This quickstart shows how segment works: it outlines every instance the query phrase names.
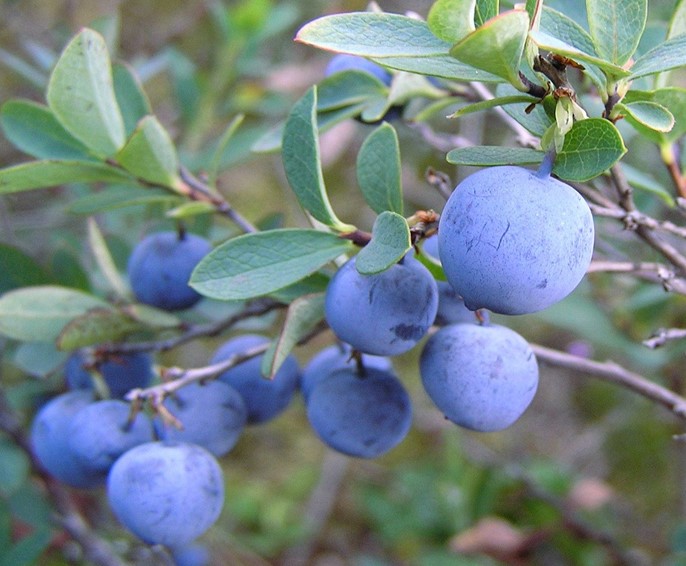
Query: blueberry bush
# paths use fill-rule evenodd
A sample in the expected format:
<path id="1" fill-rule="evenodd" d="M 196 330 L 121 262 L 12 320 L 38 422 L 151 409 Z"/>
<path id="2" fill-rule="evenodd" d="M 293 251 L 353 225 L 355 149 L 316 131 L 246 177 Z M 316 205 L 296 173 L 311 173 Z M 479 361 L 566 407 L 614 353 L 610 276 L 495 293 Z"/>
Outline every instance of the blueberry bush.
<path id="1" fill-rule="evenodd" d="M 268 0 L 74 3 L 60 0 L 52 3 L 3 2 L 0 51 L 0 566 L 95 564 L 100 566 L 249 564 L 304 565 L 682 564 L 686 559 L 685 476 L 686 218 L 686 0 L 604 0 L 452 0 L 385 2 Z"/>

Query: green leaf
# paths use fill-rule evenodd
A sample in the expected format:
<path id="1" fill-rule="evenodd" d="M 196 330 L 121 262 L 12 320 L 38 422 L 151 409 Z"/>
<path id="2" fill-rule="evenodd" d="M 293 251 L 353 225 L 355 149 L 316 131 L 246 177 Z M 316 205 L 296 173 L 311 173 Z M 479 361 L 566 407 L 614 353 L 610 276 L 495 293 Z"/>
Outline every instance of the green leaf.
<path id="1" fill-rule="evenodd" d="M 98 33 L 86 28 L 73 38 L 65 48 L 52 73 L 48 86 L 46 96 L 48 105 L 64 128 L 98 155 L 108 157 L 116 153 L 125 143 L 125 131 L 123 119 L 114 92 L 110 59 L 104 39 Z"/>
<path id="2" fill-rule="evenodd" d="M 387 211 L 381 213 L 375 220 L 372 231 L 372 239 L 357 255 L 355 264 L 358 272 L 365 275 L 378 273 L 387 269 L 399 261 L 411 248 L 410 231 L 406 219 L 394 212 Z"/>
<path id="3" fill-rule="evenodd" d="M 461 62 L 452 57 L 446 52 L 445 54 L 426 57 L 396 57 L 370 58 L 375 62 L 397 70 L 458 81 L 501 82 L 500 78 L 495 75 Z"/>
<path id="4" fill-rule="evenodd" d="M 270 297 L 285 304 L 289 304 L 303 295 L 320 293 L 325 291 L 331 278 L 321 272 L 317 272 L 296 283 L 269 294 Z"/>
<path id="5" fill-rule="evenodd" d="M 667 39 L 670 39 L 686 33 L 686 0 L 678 0 L 669 23 L 669 27 L 667 35 Z"/>
<path id="6" fill-rule="evenodd" d="M 168 329 L 180 327 L 183 323 L 178 317 L 169 312 L 144 304 L 130 304 L 120 308 L 121 311 L 134 320 L 149 328 L 158 329 Z"/>
<path id="7" fill-rule="evenodd" d="M 285 124 L 282 146 L 282 158 L 288 181 L 302 207 L 321 223 L 341 231 L 350 231 L 352 227 L 341 222 L 336 216 L 332 209 L 327 196 L 321 166 L 317 133 L 316 107 L 317 91 L 313 86 L 293 107 Z"/>
<path id="8" fill-rule="evenodd" d="M 284 323 L 277 339 L 273 341 L 263 358 L 261 369 L 264 376 L 273 379 L 279 369 L 288 356 L 299 342 L 310 334 L 324 318 L 324 293 L 316 293 L 302 296 L 293 301 L 289 306 Z"/>
<path id="9" fill-rule="evenodd" d="M 297 282 L 320 269 L 324 265 L 343 254 L 350 252 L 354 247 L 352 243 L 331 233 L 308 229 L 280 229 L 264 232 L 251 233 L 234 238 L 215 248 L 195 268 L 189 284 L 200 293 L 208 297 L 223 300 L 244 300 L 272 293 Z"/>
<path id="10" fill-rule="evenodd" d="M 617 104 L 617 110 L 624 115 L 627 120 L 633 123 L 637 123 L 656 131 L 661 132 L 669 132 L 673 127 L 675 123 L 675 119 L 671 112 L 661 105 L 654 102 L 645 101 L 633 102 L 635 103 L 621 104 Z"/>
<path id="11" fill-rule="evenodd" d="M 84 145 L 65 130 L 52 113 L 49 108 L 40 104 L 26 100 L 11 100 L 3 104 L 0 115 L 0 121 L 6 138 L 19 149 L 27 154 L 40 159 L 51 159 L 84 160 L 93 159 Z"/>
<path id="12" fill-rule="evenodd" d="M 371 57 L 395 57 L 402 56 L 417 57 L 444 54 L 449 50 L 449 44 L 436 37 L 424 21 L 396 14 L 365 12 L 344 13 L 322 17 L 310 22 L 300 29 L 296 36 L 297 41 L 330 51 L 342 52 Z"/>
<path id="13" fill-rule="evenodd" d="M 160 204 L 172 204 L 183 202 L 181 198 L 165 189 L 148 187 L 146 188 L 128 185 L 117 185 L 94 193 L 88 194 L 71 202 L 67 210 L 72 213 L 89 215 L 130 206 Z"/>
<path id="14" fill-rule="evenodd" d="M 54 372 L 64 364 L 67 358 L 67 354 L 59 351 L 53 343 L 45 342 L 23 342 L 17 346 L 14 356 L 13 361 L 15 365 L 28 375 L 44 379 Z"/>
<path id="15" fill-rule="evenodd" d="M 92 309 L 104 309 L 109 308 L 108 304 L 95 296 L 77 290 L 56 286 L 34 286 L 9 291 L 0 298 L 0 333 L 10 338 L 22 341 L 41 342 L 51 342 L 56 340 L 63 328 L 71 321 Z"/>
<path id="16" fill-rule="evenodd" d="M 24 482 L 28 476 L 30 466 L 29 461 L 25 453 L 13 444 L 6 440 L 0 438 L 0 496 L 7 497 L 16 491 Z"/>
<path id="17" fill-rule="evenodd" d="M 116 155 L 116 159 L 121 166 L 137 177 L 153 184 L 178 189 L 181 183 L 178 172 L 178 160 L 175 148 L 171 139 L 165 129 L 154 116 L 146 116 L 139 123 L 136 129 L 124 146 Z"/>
<path id="18" fill-rule="evenodd" d="M 152 108 L 149 100 L 138 78 L 131 67 L 124 63 L 118 62 L 113 64 L 112 68 L 113 76 L 113 85 L 115 96 L 121 112 L 127 137 L 133 133 L 139 121 L 146 116 L 152 114 Z"/>
<path id="19" fill-rule="evenodd" d="M 0 555 L 0 566 L 30 566 L 37 563 L 42 554 L 46 551 L 53 539 L 53 533 L 51 529 L 47 527 L 34 531 L 20 540 Z"/>
<path id="20" fill-rule="evenodd" d="M 449 118 L 455 119 L 463 116 L 469 114 L 497 107 L 502 107 L 508 105 L 520 103 L 526 103 L 527 105 L 535 102 L 539 102 L 539 99 L 525 94 L 518 94 L 509 96 L 497 97 L 472 104 L 468 104 L 462 107 L 449 116 Z"/>
<path id="21" fill-rule="evenodd" d="M 474 19 L 476 26 L 482 26 L 485 22 L 498 15 L 499 11 L 499 0 L 477 0 L 475 6 Z"/>
<path id="22" fill-rule="evenodd" d="M 42 160 L 44 161 L 35 161 L 0 169 L 0 194 L 6 194 L 34 189 L 51 187 L 65 184 L 83 182 L 120 182 L 133 181 L 129 175 L 117 168 L 103 163 L 80 161 Z"/>
<path id="23" fill-rule="evenodd" d="M 81 262 L 77 252 L 66 247 L 59 247 L 53 251 L 50 264 L 50 271 L 54 280 L 52 283 L 61 286 L 79 289 L 87 292 L 91 290 L 91 286 L 89 276 Z"/>
<path id="24" fill-rule="evenodd" d="M 519 69 L 529 27 L 529 21 L 528 14 L 522 10 L 512 10 L 503 13 L 490 20 L 470 34 L 465 37 L 450 49 L 450 55 L 467 64 L 503 78 L 518 88 L 522 84 L 519 76 Z"/>
<path id="25" fill-rule="evenodd" d="M 531 133 L 541 138 L 548 128 L 553 124 L 553 120 L 546 111 L 543 103 L 536 104 L 533 108 L 528 108 L 530 104 L 524 103 L 510 104 L 503 106 L 503 110 Z M 517 95 L 522 95 L 511 85 L 506 83 L 502 83 L 497 86 L 495 93 L 497 97 L 507 97 Z"/>
<path id="26" fill-rule="evenodd" d="M 317 87 L 317 111 L 319 112 L 341 108 L 365 101 L 380 96 L 387 96 L 388 88 L 374 76 L 366 72 L 350 70 L 333 74 L 320 82 Z"/>
<path id="27" fill-rule="evenodd" d="M 31 257 L 19 249 L 8 244 L 0 243 L 0 265 L 2 265 L 2 269 L 0 269 L 0 294 L 4 293 L 10 290 L 22 287 L 36 285 L 43 285 L 51 282 L 51 278 L 45 270 Z"/>
<path id="28" fill-rule="evenodd" d="M 166 212 L 165 216 L 176 219 L 187 218 L 198 215 L 212 213 L 216 211 L 216 207 L 212 203 L 204 201 L 192 201 L 190 202 L 185 202 L 174 208 Z"/>
<path id="29" fill-rule="evenodd" d="M 399 214 L 403 213 L 403 197 L 401 181 L 401 165 L 398 139 L 394 128 L 389 123 L 384 123 L 373 131 L 364 141 L 357 156 L 357 179 L 366 202 L 375 212 L 380 213 L 388 210 Z"/>
<path id="30" fill-rule="evenodd" d="M 222 155 L 224 154 L 229 143 L 245 118 L 245 114 L 238 114 L 229 124 L 224 131 L 217 144 L 214 150 L 210 164 L 206 173 L 208 181 L 207 182 L 208 186 L 215 187 L 221 165 Z"/>
<path id="31" fill-rule="evenodd" d="M 587 15 L 590 33 L 599 56 L 619 66 L 623 66 L 635 52 L 646 24 L 647 12 L 647 0 L 586 0 Z"/>
<path id="32" fill-rule="evenodd" d="M 176 105 L 181 112 L 184 122 L 188 124 L 197 116 L 199 104 L 202 94 L 197 75 L 197 65 L 189 58 L 185 54 L 174 47 L 170 47 L 165 50 L 165 55 L 167 59 L 167 66 L 176 100 Z"/>
<path id="33" fill-rule="evenodd" d="M 635 61 L 634 65 L 631 67 L 629 79 L 633 80 L 637 78 L 674 69 L 686 65 L 686 35 L 680 35 L 664 42 L 645 53 Z"/>
<path id="34" fill-rule="evenodd" d="M 93 217 L 88 217 L 88 240 L 89 246 L 98 267 L 104 276 L 110 287 L 117 297 L 124 300 L 130 299 L 130 294 L 128 286 L 122 277 L 117 268 L 107 245 L 106 241 L 95 220 Z"/>
<path id="35" fill-rule="evenodd" d="M 675 201 L 671 192 L 650 175 L 625 163 L 622 163 L 622 169 L 630 185 L 636 188 L 650 193 L 656 195 L 660 198 L 669 206 L 675 206 Z"/>
<path id="36" fill-rule="evenodd" d="M 119 340 L 133 331 L 140 329 L 141 325 L 123 312 L 106 307 L 104 308 L 92 308 L 69 321 L 62 329 L 56 339 L 56 344 L 59 349 L 65 351 L 72 351 L 81 347 Z"/>
<path id="37" fill-rule="evenodd" d="M 446 158 L 449 163 L 458 165 L 479 166 L 514 165 L 525 165 L 536 164 L 541 162 L 545 153 L 543 151 L 526 148 L 511 148 L 499 146 L 475 146 L 473 147 L 463 147 L 452 150 L 448 153 Z"/>
<path id="38" fill-rule="evenodd" d="M 476 0 L 436 0 L 429 11 L 427 18 L 427 23 L 431 31 L 438 37 L 444 41 L 451 43 L 455 43 L 470 33 L 475 30 L 474 19 L 476 4 Z"/>
<path id="39" fill-rule="evenodd" d="M 575 181 L 587 181 L 601 174 L 619 160 L 627 151 L 620 134 L 616 127 L 608 120 L 601 118 L 590 118 L 576 122 L 572 128 L 566 135 L 562 150 L 558 155 L 555 161 L 553 172 L 564 180 Z"/>
<path id="40" fill-rule="evenodd" d="M 544 6 L 541 12 L 540 30 L 547 33 L 549 37 L 555 38 L 572 49 L 586 54 L 593 59 L 598 59 L 592 39 L 588 33 L 576 22 L 564 14 L 548 7 Z M 585 72 L 603 93 L 606 89 L 606 78 L 596 65 L 591 63 L 587 58 L 583 60 L 586 66 Z"/>

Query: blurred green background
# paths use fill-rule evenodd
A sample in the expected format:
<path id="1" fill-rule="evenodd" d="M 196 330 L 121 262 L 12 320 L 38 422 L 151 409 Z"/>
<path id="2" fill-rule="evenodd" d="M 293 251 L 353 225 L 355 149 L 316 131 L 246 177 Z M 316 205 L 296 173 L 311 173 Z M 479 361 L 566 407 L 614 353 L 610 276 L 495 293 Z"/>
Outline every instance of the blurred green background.
<path id="1" fill-rule="evenodd" d="M 226 475 L 226 506 L 220 521 L 203 539 L 216 565 L 338 566 L 540 564 L 686 564 L 686 443 L 672 438 L 684 429 L 670 413 L 625 390 L 573 372 L 542 366 L 540 389 L 532 406 L 516 425 L 502 433 L 478 434 L 458 429 L 443 419 L 424 394 L 417 375 L 418 348 L 393 362 L 414 400 L 414 426 L 408 438 L 388 455 L 373 461 L 353 460 L 328 451 L 309 428 L 301 399 L 273 423 L 247 429 L 236 448 L 221 461 Z M 4 0 L 0 3 L 0 103 L 18 97 L 41 101 L 50 68 L 63 45 L 82 26 L 93 26 L 106 36 L 113 54 L 136 69 L 158 117 L 172 134 L 186 166 L 201 172 L 230 119 L 242 112 L 247 119 L 222 156 L 221 191 L 242 214 L 260 225 L 304 226 L 306 220 L 286 183 L 278 154 L 251 154 L 250 145 L 285 116 L 291 104 L 322 75 L 328 55 L 292 41 L 298 27 L 319 15 L 365 9 L 365 2 L 272 0 L 217 1 L 56 1 Z M 658 328 L 685 324 L 685 300 L 629 277 L 594 274 L 567 300 L 542 314 L 492 318 L 517 330 L 531 342 L 614 361 L 684 394 L 684 345 L 678 342 L 652 352 L 639 343 Z M 0 245 L 21 249 L 64 285 L 106 292 L 84 243 L 89 186 L 71 186 L 0 198 Z M 29 477 L 24 455 L 0 434 L 0 566 L 20 564 L 4 549 L 24 540 L 25 556 L 41 565 L 82 564 L 78 548 L 55 529 L 40 484 Z M 374 218 L 356 189 L 354 156 L 371 128 L 350 120 L 321 137 L 326 179 L 337 216 L 369 230 Z M 27 424 L 38 401 L 64 388 L 60 374 L 47 372 L 60 361 L 57 352 L 2 341 L 1 388 Z M 398 123 L 407 209 L 441 209 L 443 200 L 424 178 L 428 166 L 444 171 L 456 181 L 470 172 L 449 167 L 443 153 L 427 145 L 416 128 Z M 168 224 L 161 204 L 111 210 L 96 217 L 122 270 L 131 247 L 145 233 Z M 115 523 L 99 491 L 74 496 L 97 532 L 134 564 L 164 563 L 165 556 L 136 542 Z M 443 133 L 491 143 L 514 144 L 512 136 L 492 114 L 476 114 L 454 123 L 437 118 L 431 124 Z M 603 220 L 597 222 L 600 249 L 612 249 L 636 262 L 652 258 L 615 222 Z M 225 336 L 189 344 L 159 357 L 160 365 L 202 366 Z M 628 139 L 628 163 L 660 176 L 657 149 L 638 139 Z M 190 228 L 220 241 L 236 232 L 226 220 L 197 217 Z M 662 34 L 675 2 L 650 2 L 651 33 Z M 427 1 L 379 1 L 384 10 L 403 13 L 410 9 L 425 17 L 431 3 Z M 295 353 L 303 364 L 333 337 L 326 332 Z M 0 136 L 0 167 L 27 159 Z M 240 327 L 274 334 L 282 315 L 275 315 Z M 647 193 L 637 197 L 646 213 L 663 215 L 662 201 Z M 233 307 L 205 304 L 196 317 L 218 316 Z M 553 2 L 577 16 L 581 2 Z M 2 291 L 12 287 L 11 274 L 1 275 Z"/>

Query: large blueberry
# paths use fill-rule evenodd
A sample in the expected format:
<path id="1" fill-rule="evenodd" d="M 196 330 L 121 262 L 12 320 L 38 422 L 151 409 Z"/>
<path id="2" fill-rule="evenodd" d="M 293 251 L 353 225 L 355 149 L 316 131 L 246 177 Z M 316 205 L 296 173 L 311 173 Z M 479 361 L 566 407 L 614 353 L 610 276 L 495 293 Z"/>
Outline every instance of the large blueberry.
<path id="1" fill-rule="evenodd" d="M 67 441 L 69 450 L 85 469 L 91 470 L 95 473 L 107 473 L 117 458 L 133 447 L 154 440 L 152 421 L 145 413 L 139 412 L 134 419 L 130 421 L 131 409 L 129 404 L 119 400 L 109 399 L 92 403 L 78 411 L 71 420 L 67 430 Z"/>
<path id="2" fill-rule="evenodd" d="M 330 376 L 316 384 L 309 396 L 307 406 L 307 416 L 312 427 L 321 440 L 333 449 L 348 455 L 363 458 L 374 458 L 386 453 L 402 441 L 410 429 L 412 417 L 411 401 L 403 385 L 392 373 L 374 368 L 369 368 L 362 377 L 353 368 L 344 368 L 333 372 Z"/>
<path id="3" fill-rule="evenodd" d="M 107 497 L 114 514 L 124 526 L 146 543 L 179 547 L 190 543 L 207 531 L 219 517 L 224 502 L 224 482 L 221 468 L 212 454 L 203 448 L 194 444 L 169 442 L 150 442 L 138 446 L 128 451 L 117 460 L 110 471 L 107 482 Z"/>
<path id="4" fill-rule="evenodd" d="M 216 456 L 221 456 L 229 452 L 236 444 L 247 420 L 247 409 L 242 397 L 235 389 L 220 381 L 215 381 L 204 384 L 194 383 L 186 386 L 164 401 L 164 405 L 183 425 L 182 430 L 172 426 L 164 426 L 158 416 L 155 425 L 161 437 L 167 440 L 190 442 L 204 447 Z"/>
<path id="5" fill-rule="evenodd" d="M 346 344 L 339 344 L 326 347 L 312 357 L 303 371 L 300 383 L 301 392 L 306 402 L 315 385 L 332 374 L 336 370 L 345 368 L 358 369 L 357 361 L 352 356 L 352 348 Z M 368 368 L 374 368 L 385 371 L 392 371 L 392 365 L 390 359 L 386 357 L 361 354 L 361 368 L 364 372 Z"/>
<path id="6" fill-rule="evenodd" d="M 224 372 L 219 376 L 219 380 L 231 386 L 243 397 L 247 410 L 247 422 L 253 424 L 265 422 L 274 418 L 287 408 L 298 386 L 300 377 L 300 368 L 294 356 L 289 355 L 273 378 L 268 380 L 261 374 L 261 365 L 263 356 L 259 355 L 244 362 Z M 270 339 L 259 335 L 247 334 L 231 339 L 218 348 L 211 360 L 212 364 L 226 360 L 233 355 L 243 353 L 252 348 L 267 343 Z"/>
<path id="7" fill-rule="evenodd" d="M 420 372 L 424 388 L 433 402 L 449 420 L 459 425 L 473 430 L 487 432 L 501 430 L 510 426 L 521 416 L 533 399 L 538 386 L 538 368 L 536 359 L 529 345 L 519 334 L 504 326 L 461 323 L 443 327 L 426 342 L 420 357 Z"/>
<path id="8" fill-rule="evenodd" d="M 131 287 L 137 299 L 143 303 L 167 310 L 178 310 L 192 307 L 201 299 L 201 295 L 188 285 L 191 274 L 198 263 L 211 249 L 211 244 L 205 239 L 197 235 L 186 233 L 181 235 L 173 231 L 150 234 L 136 245 L 128 261 L 128 274 Z"/>
<path id="9" fill-rule="evenodd" d="M 96 370 L 100 372 L 109 390 L 110 395 L 115 398 L 123 398 L 131 389 L 147 387 L 153 379 L 152 358 L 149 353 L 133 353 L 131 354 L 115 354 L 98 364 Z M 65 368 L 65 377 L 68 387 L 75 390 L 82 389 L 93 389 L 93 377 L 84 366 L 84 358 L 82 352 L 76 351 L 68 358 Z"/>
<path id="10" fill-rule="evenodd" d="M 326 320 L 338 338 L 361 352 L 384 356 L 398 355 L 411 349 L 425 334 L 434 321 L 438 305 L 438 292 L 436 283 L 429 271 L 416 260 L 409 257 L 378 274 L 362 275 L 356 270 L 354 258 L 345 263 L 337 272 L 328 285 L 325 301 Z"/>
<path id="11" fill-rule="evenodd" d="M 571 186 L 557 180 L 520 167 L 502 166 L 482 170 L 469 176 L 458 185 L 446 204 L 439 223 L 439 248 L 440 258 L 448 281 L 463 298 L 467 307 L 474 310 L 484 308 L 503 314 L 521 314 L 535 312 L 546 308 L 566 297 L 579 283 L 586 272 L 593 252 L 594 232 L 593 218 L 586 202 Z"/>
<path id="12" fill-rule="evenodd" d="M 30 433 L 30 442 L 35 455 L 40 464 L 50 475 L 71 486 L 79 488 L 89 488 L 104 484 L 106 477 L 106 472 L 96 471 L 82 463 L 74 454 L 69 443 L 70 436 L 69 431 L 72 421 L 77 413 L 94 401 L 93 393 L 89 391 L 73 391 L 56 396 L 40 408 L 33 420 Z"/>

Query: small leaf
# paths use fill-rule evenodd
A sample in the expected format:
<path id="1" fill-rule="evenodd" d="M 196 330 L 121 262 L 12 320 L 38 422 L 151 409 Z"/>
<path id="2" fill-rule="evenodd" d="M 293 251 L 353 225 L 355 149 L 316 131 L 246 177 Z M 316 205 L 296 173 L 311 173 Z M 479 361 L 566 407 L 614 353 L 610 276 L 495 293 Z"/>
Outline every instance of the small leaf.
<path id="1" fill-rule="evenodd" d="M 190 280 L 190 285 L 205 296 L 222 300 L 244 300 L 272 293 L 295 283 L 315 272 L 332 260 L 352 250 L 354 244 L 331 233 L 308 229 L 281 229 L 243 235 L 232 239 L 217 247 L 204 258 L 195 269 Z"/>
<path id="2" fill-rule="evenodd" d="M 365 275 L 378 273 L 387 269 L 399 261 L 411 249 L 410 230 L 405 218 L 393 212 L 386 211 L 381 213 L 374 222 L 371 241 L 357 254 L 355 264 L 358 272 Z"/>
<path id="3" fill-rule="evenodd" d="M 147 327 L 155 329 L 167 329 L 176 328 L 182 325 L 182 321 L 177 317 L 169 312 L 144 304 L 130 304 L 120 308 L 120 310 L 136 321 Z"/>
<path id="4" fill-rule="evenodd" d="M 321 293 L 325 291 L 331 278 L 321 272 L 317 272 L 295 283 L 269 294 L 270 297 L 285 304 L 289 304 L 303 295 Z"/>
<path id="5" fill-rule="evenodd" d="M 452 57 L 446 52 L 445 54 L 427 57 L 396 57 L 370 58 L 375 62 L 397 70 L 458 81 L 501 82 L 500 78 L 495 75 L 461 62 Z"/>
<path id="6" fill-rule="evenodd" d="M 40 159 L 88 160 L 93 158 L 86 147 L 66 131 L 47 107 L 28 100 L 10 100 L 2 106 L 0 118 L 4 134 L 8 140 L 24 153 Z"/>
<path id="7" fill-rule="evenodd" d="M 477 0 L 476 3 L 474 17 L 475 24 L 479 27 L 489 20 L 498 15 L 499 11 L 499 0 Z"/>
<path id="8" fill-rule="evenodd" d="M 221 164 L 222 155 L 224 154 L 229 143 L 245 118 L 245 114 L 238 114 L 228 125 L 219 139 L 213 153 L 211 161 L 206 174 L 208 179 L 207 184 L 211 187 L 215 187 Z"/>
<path id="9" fill-rule="evenodd" d="M 632 122 L 636 122 L 653 130 L 660 132 L 667 132 L 671 130 L 675 123 L 675 119 L 671 112 L 661 105 L 654 102 L 645 101 L 635 102 L 636 103 L 618 104 L 617 110 L 621 113 L 625 114 L 625 118 Z"/>
<path id="10" fill-rule="evenodd" d="M 669 23 L 669 27 L 667 35 L 667 39 L 670 39 L 686 33 L 686 0 L 678 0 Z"/>
<path id="11" fill-rule="evenodd" d="M 597 53 L 603 58 L 619 66 L 623 66 L 635 52 L 646 24 L 647 14 L 647 0 L 586 0 L 587 15 L 590 31 Z"/>
<path id="12" fill-rule="evenodd" d="M 204 201 L 192 201 L 190 202 L 185 202 L 178 206 L 166 212 L 165 216 L 176 219 L 187 218 L 198 215 L 212 213 L 216 211 L 216 207 L 212 203 Z"/>
<path id="13" fill-rule="evenodd" d="M 531 105 L 525 103 L 515 104 L 511 104 L 503 106 L 503 110 L 531 133 L 539 137 L 541 137 L 553 123 L 553 119 L 548 114 L 545 109 L 545 102 L 537 104 L 532 108 L 527 108 Z M 522 94 L 510 85 L 506 83 L 502 83 L 497 86 L 495 93 L 497 98 Z"/>
<path id="14" fill-rule="evenodd" d="M 355 12 L 343 14 L 336 14 L 319 18 L 307 24 L 297 32 L 296 40 L 322 49 L 371 57 L 390 57 L 405 56 L 414 57 L 444 54 L 449 50 L 449 44 L 436 37 L 430 30 L 426 22 L 417 19 L 395 14 L 368 12 Z"/>
<path id="15" fill-rule="evenodd" d="M 264 355 L 261 368 L 263 375 L 271 379 L 274 377 L 285 360 L 299 342 L 310 334 L 324 318 L 324 293 L 316 293 L 302 296 L 293 301 L 289 306 L 283 326 L 278 337 L 272 343 Z"/>
<path id="16" fill-rule="evenodd" d="M 15 445 L 4 439 L 0 439 L 0 496 L 7 497 L 16 491 L 24 482 L 27 479 L 30 467 L 29 461 L 25 453 Z"/>
<path id="17" fill-rule="evenodd" d="M 506 80 L 518 88 L 522 84 L 519 75 L 519 69 L 529 28 L 529 21 L 528 14 L 522 10 L 513 10 L 503 13 L 490 20 L 460 41 L 450 49 L 450 55 L 467 64 L 498 76 Z"/>
<path id="18" fill-rule="evenodd" d="M 648 102 L 652 102 L 664 107 L 671 113 L 675 120 L 674 125 L 670 131 L 663 133 L 648 129 L 639 124 L 634 124 L 638 131 L 656 144 L 671 143 L 675 142 L 686 133 L 686 89 L 682 87 L 668 87 L 659 89 L 652 91 L 644 91 L 630 90 L 625 97 L 623 103 Z"/>
<path id="19" fill-rule="evenodd" d="M 290 113 L 284 129 L 282 148 L 282 158 L 288 181 L 302 207 L 317 220 L 326 225 L 342 231 L 350 231 L 352 227 L 341 222 L 336 216 L 332 209 L 327 196 L 321 166 L 317 134 L 316 111 L 317 87 L 313 87 L 295 104 Z"/>
<path id="20" fill-rule="evenodd" d="M 51 282 L 51 278 L 45 270 L 31 257 L 19 249 L 8 244 L 0 243 L 0 265 L 3 267 L 0 270 L 0 294 L 4 293 L 10 290 L 22 287 L 47 284 Z"/>
<path id="21" fill-rule="evenodd" d="M 44 379 L 56 371 L 65 363 L 67 356 L 64 352 L 60 352 L 53 343 L 45 342 L 22 342 L 16 349 L 13 360 L 15 365 L 28 375 Z"/>
<path id="22" fill-rule="evenodd" d="M 110 253 L 106 242 L 94 218 L 89 216 L 88 221 L 88 241 L 91 251 L 100 270 L 116 295 L 121 299 L 126 300 L 130 298 L 130 293 L 127 285 L 121 276 Z"/>
<path id="23" fill-rule="evenodd" d="M 154 116 L 146 116 L 139 123 L 135 131 L 115 158 L 121 166 L 137 177 L 153 184 L 173 188 L 178 188 L 181 182 L 178 173 L 178 161 L 175 148 L 171 139 L 165 129 Z"/>
<path id="24" fill-rule="evenodd" d="M 366 202 L 375 212 L 380 213 L 388 210 L 399 214 L 403 214 L 403 205 L 401 179 L 401 167 L 398 138 L 394 128 L 389 123 L 384 123 L 376 129 L 366 138 L 359 151 L 357 158 L 357 174 L 358 182 Z"/>
<path id="25" fill-rule="evenodd" d="M 388 88 L 374 76 L 366 72 L 349 70 L 342 72 L 335 73 L 321 81 L 317 87 L 317 111 L 320 112 L 345 107 L 387 94 Z"/>
<path id="26" fill-rule="evenodd" d="M 522 103 L 530 104 L 535 102 L 539 102 L 539 99 L 528 95 L 520 94 L 507 96 L 497 97 L 472 104 L 468 104 L 462 107 L 449 116 L 449 118 L 455 119 L 463 116 L 469 114 L 489 109 L 496 107 L 500 107 L 513 104 Z"/>
<path id="27" fill-rule="evenodd" d="M 119 185 L 86 195 L 71 202 L 68 207 L 68 211 L 75 214 L 85 214 L 89 215 L 130 206 L 151 205 L 155 204 L 172 205 L 184 200 L 165 189 L 125 185 Z"/>
<path id="28" fill-rule="evenodd" d="M 152 114 L 152 108 L 149 100 L 143 89 L 139 79 L 135 74 L 132 68 L 124 63 L 118 62 L 113 64 L 112 68 L 113 76 L 113 86 L 117 102 L 120 108 L 125 128 L 126 136 L 130 136 L 134 131 L 139 121 L 146 116 Z"/>
<path id="29" fill-rule="evenodd" d="M 622 163 L 622 170 L 631 186 L 636 188 L 656 195 L 660 198 L 669 206 L 675 206 L 675 201 L 671 192 L 660 183 L 651 175 L 631 166 L 626 163 Z"/>
<path id="30" fill-rule="evenodd" d="M 629 79 L 633 80 L 637 78 L 674 69 L 686 65 L 686 35 L 680 35 L 664 42 L 645 53 L 635 61 L 634 65 L 631 67 Z"/>
<path id="31" fill-rule="evenodd" d="M 562 151 L 558 154 L 552 171 L 564 180 L 577 181 L 587 181 L 601 174 L 619 160 L 627 151 L 620 133 L 611 121 L 601 118 L 590 118 L 576 122 L 572 128 L 566 135 Z"/>
<path id="32" fill-rule="evenodd" d="M 41 188 L 45 188 L 70 183 L 103 181 L 104 182 L 120 182 L 133 181 L 128 174 L 112 166 L 102 163 L 83 161 L 67 161 L 45 160 L 25 163 L 0 170 L 0 194 L 6 194 Z"/>
<path id="33" fill-rule="evenodd" d="M 446 158 L 449 163 L 458 165 L 481 166 L 512 165 L 526 165 L 537 164 L 541 162 L 545 154 L 543 151 L 526 148 L 511 148 L 499 146 L 475 146 L 454 149 L 448 153 Z"/>
<path id="34" fill-rule="evenodd" d="M 140 329 L 141 325 L 122 312 L 107 307 L 90 309 L 84 313 L 72 319 L 63 327 L 56 340 L 56 344 L 59 349 L 65 351 L 72 351 L 81 347 L 119 340 L 133 331 Z"/>
<path id="35" fill-rule="evenodd" d="M 470 33 L 475 30 L 474 20 L 476 4 L 476 0 L 436 0 L 429 11 L 427 18 L 427 23 L 431 31 L 438 37 L 444 41 L 451 43 L 455 43 Z"/>
<path id="36" fill-rule="evenodd" d="M 65 48 L 52 73 L 48 86 L 46 96 L 49 106 L 61 124 L 76 138 L 102 157 L 109 157 L 118 151 L 125 143 L 125 127 L 114 92 L 110 59 L 104 39 L 98 33 L 86 28 L 73 38 Z"/>
<path id="37" fill-rule="evenodd" d="M 0 299 L 0 333 L 15 340 L 50 342 L 56 339 L 66 324 L 92 309 L 98 308 L 107 309 L 109 305 L 95 296 L 69 288 L 54 286 L 36 286 L 22 288 L 5 293 Z"/>

